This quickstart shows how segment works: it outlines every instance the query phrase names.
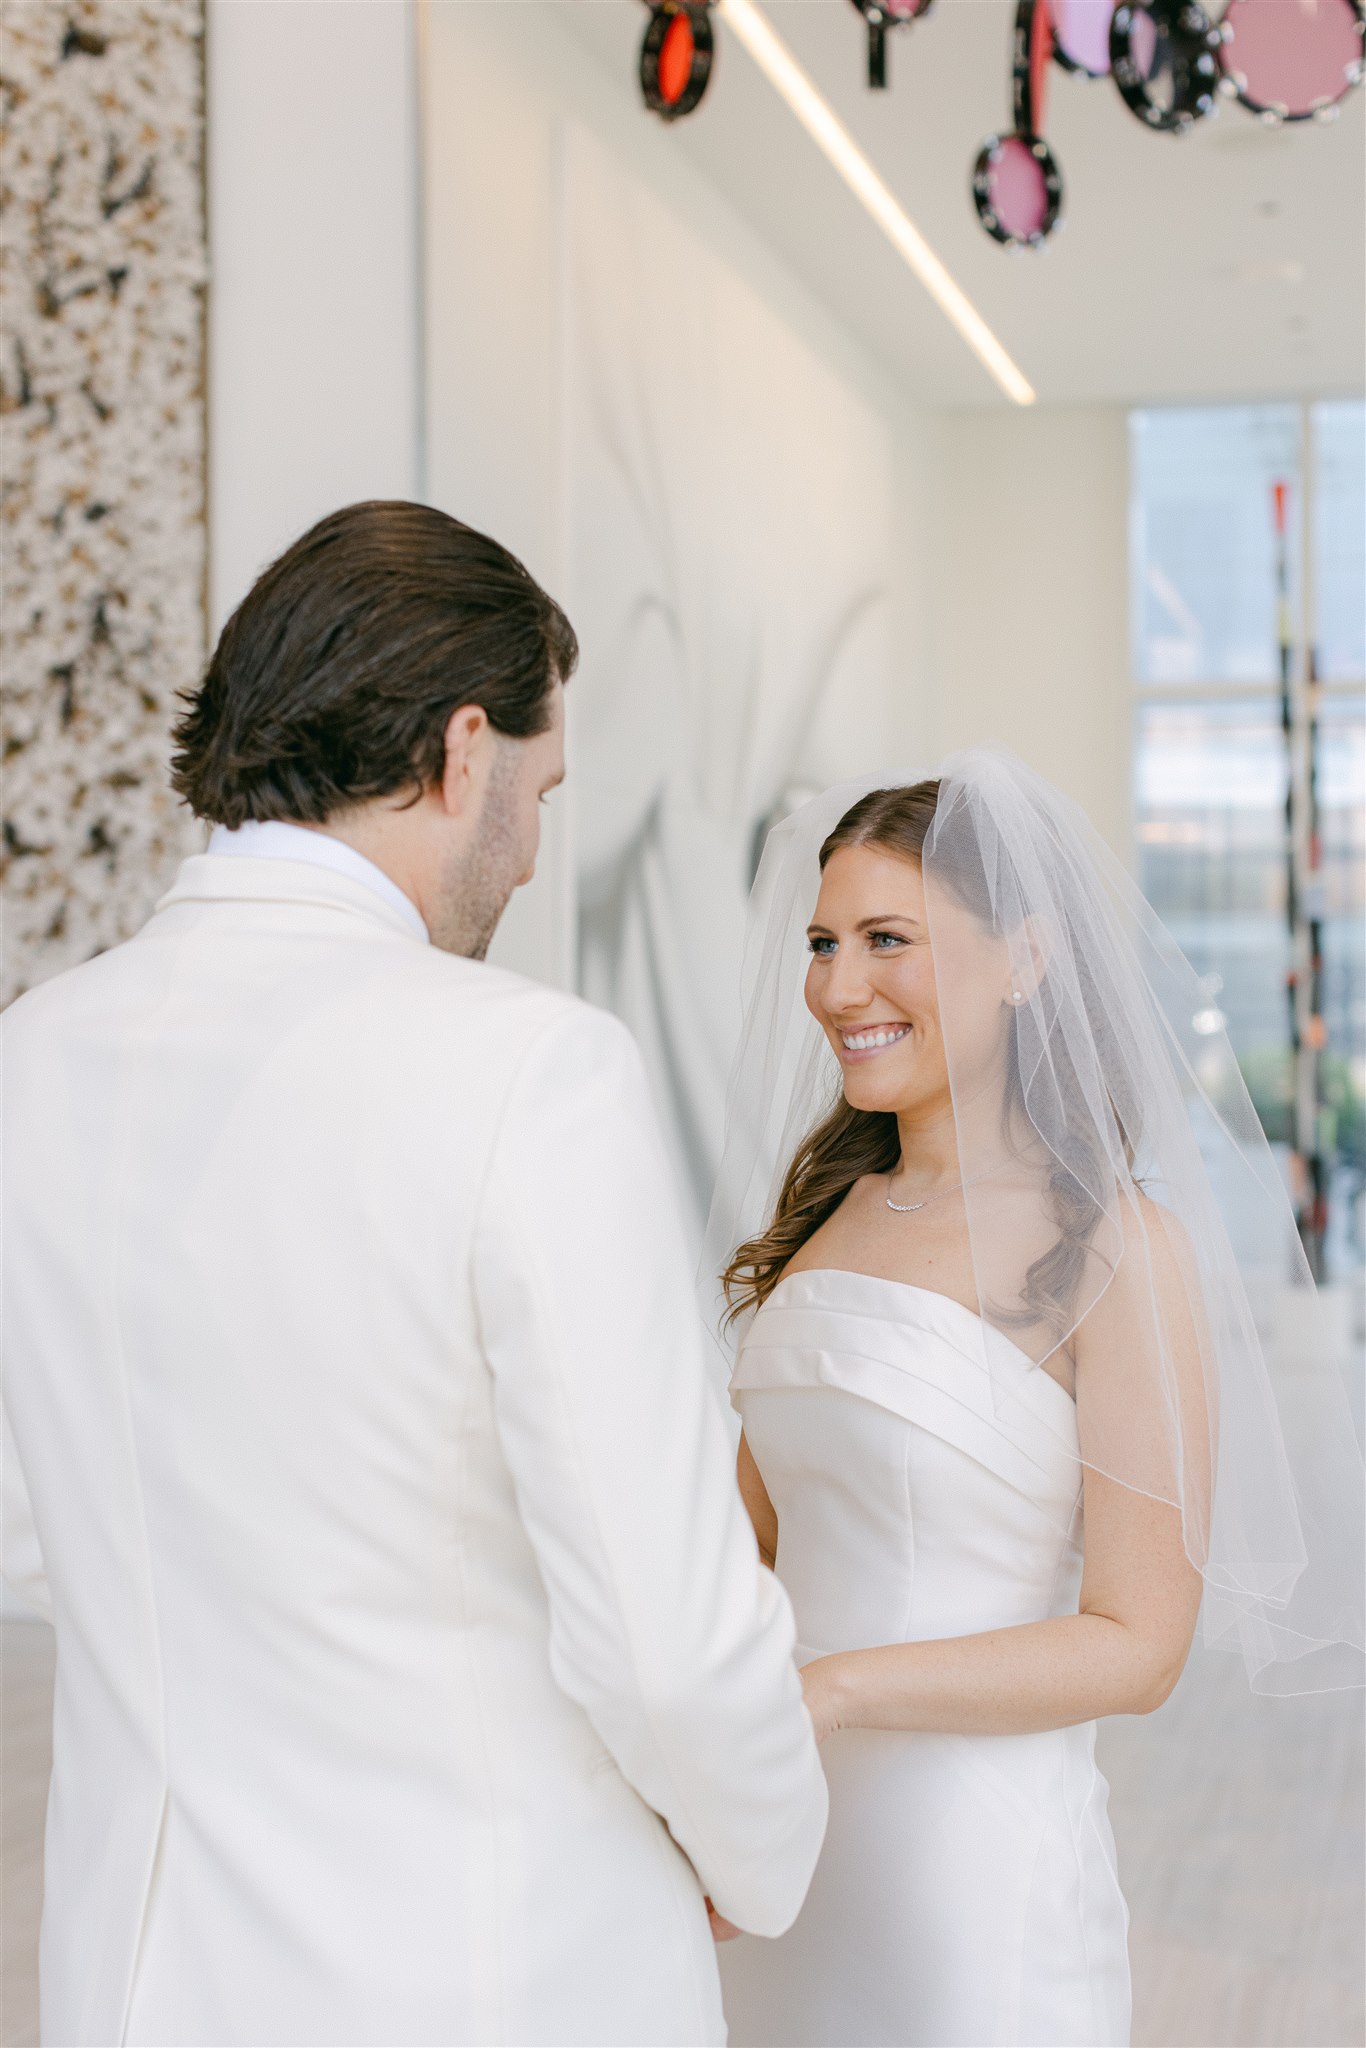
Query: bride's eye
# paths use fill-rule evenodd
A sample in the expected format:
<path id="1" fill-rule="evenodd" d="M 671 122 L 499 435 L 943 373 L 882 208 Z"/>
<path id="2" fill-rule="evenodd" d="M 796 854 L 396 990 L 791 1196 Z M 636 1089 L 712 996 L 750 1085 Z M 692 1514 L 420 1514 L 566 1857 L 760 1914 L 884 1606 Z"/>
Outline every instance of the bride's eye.
<path id="1" fill-rule="evenodd" d="M 883 931 L 876 931 L 869 934 L 869 941 L 874 950 L 889 950 L 900 947 L 906 943 L 905 939 L 899 934 Z"/>
<path id="2" fill-rule="evenodd" d="M 808 939 L 809 950 L 815 957 L 828 959 L 834 955 L 837 943 L 834 939 L 821 936 L 813 936 Z"/>

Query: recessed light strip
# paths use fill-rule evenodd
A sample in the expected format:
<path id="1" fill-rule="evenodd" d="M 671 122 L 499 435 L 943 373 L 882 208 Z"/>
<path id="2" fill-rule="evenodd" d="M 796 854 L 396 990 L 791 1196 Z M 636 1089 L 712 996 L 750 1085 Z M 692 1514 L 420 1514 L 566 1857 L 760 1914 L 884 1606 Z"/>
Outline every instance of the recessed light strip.
<path id="1" fill-rule="evenodd" d="M 716 0 L 716 9 L 844 181 L 877 222 L 943 312 L 1008 397 L 1020 406 L 1034 403 L 1035 392 L 804 71 L 752 0 Z"/>

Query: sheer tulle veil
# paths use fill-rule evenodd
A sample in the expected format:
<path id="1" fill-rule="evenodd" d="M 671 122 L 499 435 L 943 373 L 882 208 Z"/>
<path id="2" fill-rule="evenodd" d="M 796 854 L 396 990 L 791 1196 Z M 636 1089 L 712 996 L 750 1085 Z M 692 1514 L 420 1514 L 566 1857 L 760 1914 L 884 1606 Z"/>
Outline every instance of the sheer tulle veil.
<path id="1" fill-rule="evenodd" d="M 1363 1482 L 1361 1457 L 1337 1361 L 1289 1369 L 1267 1360 L 1262 1336 L 1277 1303 L 1312 1286 L 1280 1175 L 1207 992 L 1127 874 L 1075 805 L 1008 753 L 974 748 L 946 760 L 922 866 L 986 1372 L 1002 1420 L 1018 1395 L 1020 1352 L 1041 1367 L 1087 1319 L 1115 1336 L 1077 1394 L 1081 1461 L 1127 1485 L 1180 1507 L 1187 1553 L 1205 1578 L 1202 1623 L 1205 1641 L 1241 1650 L 1254 1689 L 1295 1694 L 1363 1683 Z M 793 1151 L 840 1095 L 840 1069 L 803 1001 L 807 926 L 818 896 L 820 845 L 854 802 L 872 790 L 921 779 L 910 775 L 848 782 L 815 798 L 770 833 L 754 888 L 744 963 L 742 1031 L 728 1092 L 726 1136 L 702 1262 L 709 1323 L 729 1358 L 748 1320 L 727 1323 L 718 1276 L 737 1245 L 766 1225 Z M 968 950 L 986 934 L 1004 949 L 1019 999 L 1007 1020 L 993 1102 L 1009 1101 L 1009 1117 L 982 1114 L 980 983 L 968 971 Z"/>

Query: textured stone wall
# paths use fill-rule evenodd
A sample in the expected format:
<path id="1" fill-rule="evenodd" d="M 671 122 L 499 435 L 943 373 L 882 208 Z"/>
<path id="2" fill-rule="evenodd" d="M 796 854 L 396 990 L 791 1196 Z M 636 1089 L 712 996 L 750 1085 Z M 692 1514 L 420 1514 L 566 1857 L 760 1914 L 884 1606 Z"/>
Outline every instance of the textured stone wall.
<path id="1" fill-rule="evenodd" d="M 2 619 L 5 933 L 0 1001 L 128 936 L 143 921 L 186 850 L 202 844 L 202 832 L 172 797 L 165 773 L 176 692 L 194 683 L 204 660 L 204 389 L 203 0 L 6 0 L 0 39 L 4 134 L 0 149 L 0 432 L 3 436 L 3 615 Z"/>

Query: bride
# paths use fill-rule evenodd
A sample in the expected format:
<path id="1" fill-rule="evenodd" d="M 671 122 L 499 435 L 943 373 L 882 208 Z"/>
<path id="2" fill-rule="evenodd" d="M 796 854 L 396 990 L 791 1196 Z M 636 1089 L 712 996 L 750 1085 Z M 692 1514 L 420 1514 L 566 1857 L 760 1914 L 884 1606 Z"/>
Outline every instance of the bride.
<path id="1" fill-rule="evenodd" d="M 729 1941 L 720 1953 L 732 2044 L 974 2044 L 1120 2045 L 1130 2038 L 1126 1914 L 1094 1743 L 1097 1716 L 1152 1711 L 1177 1683 L 1202 1607 L 1205 1638 L 1240 1648 L 1259 1688 L 1295 1692 L 1360 1681 L 1359 1466 L 1349 1419 L 1296 1388 L 1294 1475 L 1218 1192 L 1248 1270 L 1285 1284 L 1309 1284 L 1287 1206 L 1231 1054 L 1194 976 L 1078 811 L 1010 756 L 980 751 L 954 757 L 936 781 L 820 797 L 772 834 L 756 888 L 744 1035 L 731 1089 L 727 1145 L 709 1235 L 737 1348 L 731 1390 L 742 1420 L 739 1476 L 761 1549 L 794 1600 L 806 1690 L 830 1777 L 830 1830 L 806 1907 L 781 1941 Z"/>

